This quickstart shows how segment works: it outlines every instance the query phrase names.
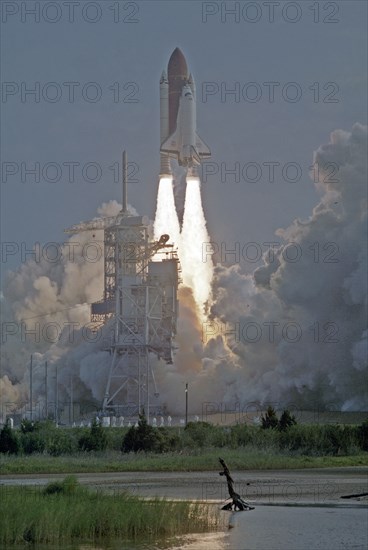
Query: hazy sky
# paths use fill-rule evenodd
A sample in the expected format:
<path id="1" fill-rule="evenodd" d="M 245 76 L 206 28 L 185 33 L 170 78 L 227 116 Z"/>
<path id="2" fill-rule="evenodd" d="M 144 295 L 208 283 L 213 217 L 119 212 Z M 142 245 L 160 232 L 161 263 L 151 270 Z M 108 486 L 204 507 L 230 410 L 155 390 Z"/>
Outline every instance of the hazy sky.
<path id="1" fill-rule="evenodd" d="M 130 160 L 139 165 L 138 182 L 129 187 L 129 201 L 142 214 L 154 218 L 159 168 L 159 77 L 176 45 L 182 49 L 196 81 L 198 133 L 212 149 L 212 168 L 219 167 L 219 173 L 208 177 L 202 186 L 204 208 L 212 241 L 226 244 L 281 240 L 273 235 L 277 228 L 288 226 L 295 217 L 307 218 L 318 201 L 318 195 L 308 174 L 314 150 L 328 141 L 330 132 L 339 128 L 349 131 L 355 122 L 366 123 L 366 39 L 367 3 L 363 1 L 312 2 L 210 2 L 188 1 L 80 2 L 2 2 L 2 203 L 1 240 L 31 246 L 36 242 L 61 242 L 65 239 L 64 228 L 94 216 L 102 202 L 121 198 L 120 185 L 114 182 L 114 172 L 109 167 L 120 161 L 122 149 L 127 149 Z M 227 169 L 252 163 L 237 184 L 231 175 L 221 178 L 221 164 Z M 29 169 L 39 162 L 41 173 L 38 183 L 31 174 L 22 174 L 22 165 Z M 2 263 L 2 269 L 13 268 L 21 263 L 21 255 L 17 254 Z M 87 163 L 94 163 L 102 170 L 98 182 L 92 182 L 96 169 Z M 276 162 L 274 182 L 270 181 L 268 163 Z M 40 91 L 39 101 L 25 90 L 37 87 Z M 244 181 L 254 178 L 258 166 L 262 171 L 258 181 Z M 291 182 L 297 172 L 289 162 L 299 166 L 298 181 Z M 238 87 L 239 97 L 224 92 Z M 25 11 L 33 8 L 40 11 L 36 16 Z M 286 164 L 289 169 L 283 179 L 282 168 Z M 275 99 L 270 101 L 271 88 Z"/>

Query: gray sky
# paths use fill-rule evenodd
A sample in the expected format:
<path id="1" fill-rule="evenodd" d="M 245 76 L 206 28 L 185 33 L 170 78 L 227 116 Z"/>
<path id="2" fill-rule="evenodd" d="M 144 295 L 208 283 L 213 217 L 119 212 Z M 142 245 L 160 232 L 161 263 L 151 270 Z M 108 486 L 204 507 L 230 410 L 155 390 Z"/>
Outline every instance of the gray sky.
<path id="1" fill-rule="evenodd" d="M 231 169 L 236 161 L 241 167 L 252 161 L 263 169 L 259 182 L 241 181 L 236 184 L 230 175 L 222 182 L 220 174 L 209 176 L 202 186 L 204 207 L 211 237 L 216 243 L 225 242 L 230 249 L 236 240 L 242 243 L 281 240 L 273 235 L 277 228 L 288 226 L 295 217 L 307 218 L 319 198 L 308 173 L 314 149 L 329 141 L 329 133 L 338 128 L 349 130 L 356 121 L 366 124 L 366 38 L 367 2 L 361 1 L 317 2 L 302 1 L 274 4 L 274 21 L 270 21 L 270 4 L 266 2 L 228 2 L 224 3 L 191 1 L 85 2 L 81 0 L 74 5 L 74 23 L 67 20 L 71 18 L 68 3 L 60 2 L 58 13 L 53 2 L 2 2 L 2 169 L 2 242 L 26 243 L 29 249 L 36 242 L 64 241 L 63 228 L 93 217 L 101 203 L 113 199 L 120 200 L 120 185 L 114 182 L 113 172 L 109 167 L 120 160 L 122 149 L 127 149 L 130 159 L 139 165 L 138 183 L 130 186 L 129 201 L 142 214 L 154 218 L 159 167 L 159 77 L 176 45 L 182 49 L 196 81 L 198 132 L 212 150 L 212 161 Z M 52 166 L 37 184 L 29 173 L 21 180 L 21 162 L 31 169 L 35 162 L 40 162 L 41 171 L 49 163 L 57 163 L 62 169 L 60 181 L 46 181 L 54 176 Z M 299 181 L 293 183 L 282 178 L 281 168 L 292 161 L 302 169 Z M 83 178 L 82 167 L 91 162 L 98 163 L 102 172 L 99 182 L 86 181 L 94 176 L 93 168 Z M 22 98 L 21 87 L 32 88 L 38 81 L 41 91 L 39 103 L 30 94 Z M 2 264 L 3 269 L 13 269 L 22 261 L 19 253 Z M 267 167 L 262 163 L 279 162 L 273 184 L 269 180 Z M 230 94 L 221 96 L 221 87 L 231 89 L 239 82 L 239 102 Z M 40 8 L 40 23 L 24 11 L 24 6 Z M 240 9 L 239 23 L 232 14 L 221 13 L 221 6 Z M 269 88 L 264 82 L 276 82 L 274 101 L 269 102 Z M 69 101 L 66 82 L 75 82 L 75 97 Z M 113 83 L 120 83 L 120 102 L 114 102 Z M 74 184 L 65 163 L 76 162 Z M 205 97 L 209 82 L 219 92 Z M 98 89 L 102 97 L 96 102 L 88 101 Z M 11 166 L 20 168 L 16 175 L 4 174 Z M 62 92 L 59 101 L 51 101 L 58 90 Z M 256 90 L 260 93 L 258 101 L 248 101 L 253 97 Z M 297 91 L 301 96 L 298 101 L 291 101 Z M 113 22 L 119 14 L 121 22 Z"/>

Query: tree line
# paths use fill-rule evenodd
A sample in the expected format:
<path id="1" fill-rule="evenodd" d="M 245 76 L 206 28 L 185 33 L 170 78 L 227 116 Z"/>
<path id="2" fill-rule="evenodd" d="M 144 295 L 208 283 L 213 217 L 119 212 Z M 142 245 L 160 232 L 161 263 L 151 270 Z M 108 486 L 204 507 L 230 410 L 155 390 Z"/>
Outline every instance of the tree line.
<path id="1" fill-rule="evenodd" d="M 138 425 L 127 428 L 105 428 L 94 419 L 90 428 L 69 428 L 57 427 L 52 421 L 35 421 L 23 420 L 19 429 L 12 429 L 7 422 L 0 432 L 0 453 L 19 455 L 25 455 L 37 453 L 55 456 L 81 453 L 102 452 L 108 450 L 119 450 L 123 453 L 136 452 L 147 452 L 160 453 L 180 451 L 184 449 L 253 447 L 259 449 L 269 448 L 274 450 L 313 456 L 354 454 L 368 450 L 368 419 L 360 425 L 316 424 L 298 424 L 289 411 L 283 411 L 279 419 L 273 408 L 269 407 L 261 420 L 261 424 L 257 426 L 240 423 L 232 426 L 219 426 L 204 422 L 189 422 L 185 428 L 171 427 L 154 427 L 148 424 L 144 414 L 139 417 Z"/>

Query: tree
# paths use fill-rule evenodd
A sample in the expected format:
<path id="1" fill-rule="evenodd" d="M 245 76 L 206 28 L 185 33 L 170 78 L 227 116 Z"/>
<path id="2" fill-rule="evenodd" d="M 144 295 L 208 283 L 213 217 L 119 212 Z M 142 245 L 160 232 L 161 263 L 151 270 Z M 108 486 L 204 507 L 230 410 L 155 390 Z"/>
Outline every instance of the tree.
<path id="1" fill-rule="evenodd" d="M 8 421 L 4 426 L 0 433 L 0 452 L 10 454 L 18 454 L 20 446 L 18 438 L 15 432 L 11 428 Z"/>
<path id="2" fill-rule="evenodd" d="M 271 428 L 273 429 L 278 427 L 278 420 L 275 409 L 271 406 L 269 406 L 266 412 L 265 416 L 261 415 L 262 427 L 263 429 L 267 429 Z"/>
<path id="3" fill-rule="evenodd" d="M 158 429 L 154 428 L 148 424 L 144 414 L 139 414 L 138 427 L 132 426 L 127 432 L 123 439 L 121 448 L 122 452 L 153 451 L 160 451 L 163 443 L 163 436 Z"/>
<path id="4" fill-rule="evenodd" d="M 279 421 L 278 429 L 281 431 L 286 431 L 290 426 L 295 425 L 297 423 L 294 415 L 291 415 L 290 411 L 288 410 L 284 410 Z"/>

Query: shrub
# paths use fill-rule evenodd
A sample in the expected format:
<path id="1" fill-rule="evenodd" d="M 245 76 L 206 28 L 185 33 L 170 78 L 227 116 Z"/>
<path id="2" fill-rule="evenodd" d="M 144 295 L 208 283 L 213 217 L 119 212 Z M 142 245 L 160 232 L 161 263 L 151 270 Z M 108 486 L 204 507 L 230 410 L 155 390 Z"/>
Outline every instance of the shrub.
<path id="1" fill-rule="evenodd" d="M 368 420 L 365 420 L 357 429 L 357 441 L 360 448 L 365 451 L 368 451 Z"/>
<path id="2" fill-rule="evenodd" d="M 154 452 L 162 452 L 164 444 L 164 437 L 163 432 L 153 427 L 148 424 L 144 414 L 139 415 L 138 427 L 132 426 L 125 435 L 123 439 L 121 448 L 122 452 L 135 452 L 139 451 Z"/>
<path id="3" fill-rule="evenodd" d="M 232 446 L 236 448 L 238 446 L 244 446 L 249 444 L 253 442 L 253 436 L 252 429 L 248 425 L 244 423 L 245 424 L 237 424 L 231 428 L 231 434 Z"/>
<path id="4" fill-rule="evenodd" d="M 323 427 L 322 451 L 327 454 L 333 455 L 337 455 L 341 451 L 342 443 L 343 445 L 342 438 L 342 430 L 340 426 L 336 425 L 327 425 Z"/>
<path id="5" fill-rule="evenodd" d="M 76 451 L 78 446 L 75 440 L 75 437 L 72 437 L 73 434 L 59 428 L 53 431 L 50 435 L 47 445 L 47 451 L 50 455 L 55 456 L 59 456 L 63 454 L 70 454 Z"/>
<path id="6" fill-rule="evenodd" d="M 43 453 L 46 448 L 46 444 L 45 437 L 40 432 L 36 431 L 27 432 L 22 434 L 21 439 L 21 443 L 24 453 L 28 454 L 39 453 Z"/>
<path id="7" fill-rule="evenodd" d="M 20 442 L 24 452 L 27 454 L 46 452 L 53 456 L 57 456 L 64 454 L 72 453 L 78 450 L 78 430 L 63 429 L 55 426 L 54 422 L 49 420 L 43 421 L 38 421 L 33 423 L 28 420 L 23 420 L 21 426 Z"/>
<path id="8" fill-rule="evenodd" d="M 22 419 L 20 427 L 22 435 L 23 434 L 32 432 L 40 430 L 41 424 L 39 421 L 34 422 L 27 419 Z"/>
<path id="9" fill-rule="evenodd" d="M 231 427 L 215 426 L 213 430 L 209 434 L 209 444 L 214 447 L 218 447 L 220 448 L 231 445 L 232 440 Z"/>
<path id="10" fill-rule="evenodd" d="M 77 478 L 73 475 L 68 475 L 63 481 L 59 482 L 54 482 L 48 483 L 42 491 L 44 495 L 59 494 L 70 495 L 75 493 L 79 485 Z"/>
<path id="11" fill-rule="evenodd" d="M 180 447 L 180 439 L 176 432 L 163 427 L 159 427 L 158 431 L 161 437 L 161 441 L 159 444 L 159 452 L 168 452 L 176 450 Z"/>
<path id="12" fill-rule="evenodd" d="M 0 433 L 0 452 L 10 454 L 18 454 L 20 447 L 18 438 L 16 433 L 11 429 L 9 424 L 6 423 Z"/>
<path id="13" fill-rule="evenodd" d="M 322 456 L 325 455 L 333 455 L 331 456 L 352 454 L 357 451 L 357 428 L 352 426 L 326 425 L 294 425 L 289 427 L 286 431 L 279 433 L 280 439 L 280 449 L 286 449 L 306 455 Z"/>
<path id="14" fill-rule="evenodd" d="M 86 434 L 81 436 L 78 442 L 78 446 L 80 450 L 85 451 L 102 451 L 106 449 L 108 441 L 107 439 L 107 435 L 104 428 L 94 419 L 91 426 L 90 431 Z"/>
<path id="15" fill-rule="evenodd" d="M 121 449 L 122 440 L 124 436 L 127 432 L 129 428 L 127 427 L 117 427 L 110 429 L 106 430 L 108 438 L 108 443 L 107 448 L 113 450 L 120 451 Z"/>
<path id="16" fill-rule="evenodd" d="M 214 434 L 217 428 L 206 422 L 201 421 L 197 422 L 189 422 L 186 426 L 184 430 L 185 435 L 185 439 L 192 443 L 192 446 L 202 447 L 210 444 L 210 441 Z"/>

